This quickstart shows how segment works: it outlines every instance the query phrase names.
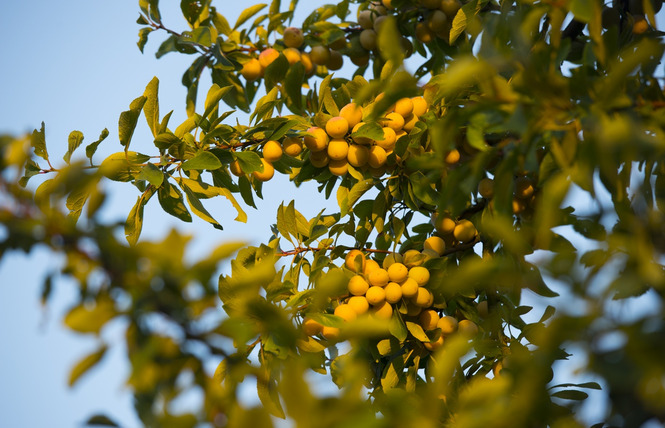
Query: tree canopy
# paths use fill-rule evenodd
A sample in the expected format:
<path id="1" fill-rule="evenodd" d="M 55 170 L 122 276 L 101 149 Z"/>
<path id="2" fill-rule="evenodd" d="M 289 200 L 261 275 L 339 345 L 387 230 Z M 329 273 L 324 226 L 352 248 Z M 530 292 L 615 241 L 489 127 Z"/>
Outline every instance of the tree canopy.
<path id="1" fill-rule="evenodd" d="M 180 6 L 188 28 L 174 28 L 161 17 L 158 0 L 139 0 L 138 48 L 143 51 L 149 38 L 161 38 L 155 56 L 188 55 L 193 62 L 184 73 L 186 121 L 171 123 L 172 106 L 160 106 L 158 77 L 119 114 L 117 133 L 104 129 L 91 138 L 72 130 L 63 159 L 50 157 L 43 123 L 28 136 L 0 135 L 0 221 L 0 256 L 44 245 L 66 257 L 60 273 L 76 281 L 81 294 L 63 321 L 74 332 L 100 338 L 98 348 L 70 369 L 70 386 L 103 360 L 111 345 L 102 341 L 101 332 L 113 320 L 126 320 L 125 345 L 131 372 L 127 379 L 138 416 L 146 426 L 274 426 L 281 417 L 293 426 L 584 426 L 579 413 L 591 391 L 603 391 L 608 407 L 595 426 L 634 426 L 665 421 L 665 321 L 663 314 L 665 231 L 665 127 L 661 33 L 656 26 L 661 0 L 601 2 L 597 0 L 544 1 L 432 0 L 343 1 L 314 8 L 301 23 L 293 20 L 295 10 L 309 7 L 296 1 L 251 5 L 232 23 L 213 0 L 182 0 Z M 319 197 L 336 201 L 338 210 L 305 217 L 288 195 L 275 213 L 271 234 L 258 247 L 225 240 L 225 231 L 246 218 L 275 175 L 282 175 L 293 188 L 314 183 Z M 175 230 L 164 230 L 161 240 L 141 239 L 145 208 L 150 202 L 181 221 L 209 223 L 220 244 L 208 255 L 192 262 L 184 256 L 191 238 Z M 101 220 L 110 180 L 134 193 L 136 202 L 120 225 Z M 660 312 L 624 315 L 620 309 L 645 294 Z M 580 359 L 582 379 L 560 380 L 561 361 Z M 248 381 L 255 383 L 261 407 L 242 402 L 239 388 Z M 221 218 L 205 204 L 223 198 L 235 211 L 235 218 Z M 175 411 L 174 402 L 192 390 L 203 397 L 183 411 Z M 116 425 L 112 415 L 90 415 L 89 425 Z M 134 141 L 136 127 L 148 126 L 152 141 Z M 51 275 L 44 280 L 42 300 L 47 305 L 54 283 Z M 104 158 L 96 152 L 101 145 L 118 150 Z M 321 378 L 336 389 L 320 389 Z"/>

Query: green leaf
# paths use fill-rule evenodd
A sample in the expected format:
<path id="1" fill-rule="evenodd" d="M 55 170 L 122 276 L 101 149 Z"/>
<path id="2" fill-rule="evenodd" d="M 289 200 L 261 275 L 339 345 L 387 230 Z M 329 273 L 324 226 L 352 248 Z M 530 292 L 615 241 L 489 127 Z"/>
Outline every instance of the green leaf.
<path id="1" fill-rule="evenodd" d="M 406 323 L 406 327 L 411 334 L 417 339 L 422 342 L 429 342 L 430 340 L 426 333 L 424 331 L 422 327 L 418 324 L 413 322 L 407 321 Z"/>
<path id="2" fill-rule="evenodd" d="M 86 146 L 86 157 L 90 158 L 89 159 L 92 164 L 92 158 L 96 151 L 100 143 L 108 137 L 109 133 L 108 129 L 105 128 L 100 134 L 98 140 Z"/>
<path id="3" fill-rule="evenodd" d="M 201 151 L 192 158 L 186 161 L 182 165 L 182 170 L 186 171 L 193 170 L 197 170 L 201 171 L 205 169 L 210 170 L 215 170 L 221 167 L 222 165 L 219 159 L 215 155 L 208 151 Z"/>
<path id="4" fill-rule="evenodd" d="M 157 23 L 161 23 L 161 18 L 160 13 L 158 7 L 159 0 L 139 0 L 139 6 L 141 10 L 144 14 L 152 19 Z"/>
<path id="5" fill-rule="evenodd" d="M 199 199 L 193 191 L 186 186 L 187 185 L 182 184 L 181 187 L 184 191 L 191 210 L 198 216 L 204 220 L 212 224 L 221 228 L 221 226 L 210 214 L 205 208 Z"/>
<path id="6" fill-rule="evenodd" d="M 236 160 L 237 159 L 242 171 L 247 174 L 250 174 L 255 171 L 261 171 L 263 167 L 262 164 L 261 159 L 257 153 L 253 151 L 240 151 L 233 154 Z"/>
<path id="7" fill-rule="evenodd" d="M 251 6 L 243 11 L 239 16 L 233 28 L 234 30 L 244 23 L 268 5 L 266 4 L 258 4 Z"/>
<path id="8" fill-rule="evenodd" d="M 257 380 L 257 392 L 260 400 L 264 407 L 274 416 L 285 419 L 285 415 L 280 402 L 277 390 L 277 385 L 275 379 L 263 380 L 259 378 Z"/>
<path id="9" fill-rule="evenodd" d="M 359 137 L 372 139 L 373 140 L 383 140 L 384 136 L 382 127 L 376 122 L 371 122 L 365 124 L 359 128 L 356 132 L 352 133 L 352 138 L 359 138 Z"/>
<path id="10" fill-rule="evenodd" d="M 351 209 L 355 204 L 367 191 L 373 187 L 374 183 L 374 179 L 365 179 L 354 184 L 349 191 L 348 196 L 348 208 Z M 342 215 L 346 215 L 343 212 Z"/>
<path id="11" fill-rule="evenodd" d="M 159 113 L 159 106 L 158 97 L 159 81 L 157 77 L 153 77 L 153 78 L 146 87 L 143 95 L 146 100 L 143 109 L 144 114 L 149 127 L 156 138 L 159 133 L 160 124 Z"/>
<path id="12" fill-rule="evenodd" d="M 144 52 L 144 48 L 148 40 L 148 35 L 154 30 L 150 27 L 145 27 L 140 29 L 138 34 L 139 38 L 137 45 L 142 53 Z"/>
<path id="13" fill-rule="evenodd" d="M 129 110 L 122 112 L 119 118 L 118 126 L 120 143 L 127 149 L 130 143 L 141 112 L 146 101 L 146 96 L 140 96 L 133 101 L 130 105 Z"/>
<path id="14" fill-rule="evenodd" d="M 197 28 L 192 31 L 183 31 L 178 39 L 178 44 L 184 44 L 204 46 L 204 47 L 209 48 L 212 44 L 213 40 L 213 36 L 209 27 L 206 26 L 202 26 Z"/>
<path id="15" fill-rule="evenodd" d="M 105 324 L 116 316 L 116 312 L 114 306 L 114 302 L 108 298 L 101 298 L 95 302 L 94 306 L 84 304 L 80 304 L 72 308 L 66 315 L 64 319 L 65 325 L 71 329 L 79 333 L 90 334 L 90 333 L 99 334 L 102 328 Z"/>
<path id="16" fill-rule="evenodd" d="M 111 180 L 124 182 L 133 180 L 137 174 L 139 174 L 143 166 L 142 164 L 148 161 L 151 157 L 135 152 L 130 151 L 128 152 L 118 152 L 111 155 L 102 162 L 99 168 L 99 172 Z"/>
<path id="17" fill-rule="evenodd" d="M 65 162 L 70 163 L 71 156 L 76 149 L 80 146 L 84 138 L 83 133 L 75 130 L 70 133 L 68 139 L 68 149 L 63 158 Z"/>
<path id="18" fill-rule="evenodd" d="M 116 427 L 120 427 L 119 425 L 108 417 L 104 415 L 95 415 L 86 420 L 85 424 L 89 426 L 99 426 Z"/>
<path id="19" fill-rule="evenodd" d="M 569 4 L 569 9 L 570 11 L 578 21 L 584 22 L 586 23 L 590 22 L 593 17 L 594 9 L 593 4 L 594 0 L 571 0 Z"/>
<path id="20" fill-rule="evenodd" d="M 406 338 L 408 334 L 407 328 L 401 316 L 398 311 L 393 311 L 393 314 L 390 320 L 389 328 L 390 332 L 398 341 L 403 342 Z"/>
<path id="21" fill-rule="evenodd" d="M 222 98 L 232 89 L 231 85 L 220 88 L 215 82 L 209 90 L 205 102 L 205 109 L 203 117 L 207 118 L 217 107 Z"/>
<path id="22" fill-rule="evenodd" d="M 588 398 L 588 394 L 582 391 L 576 390 L 563 390 L 553 393 L 552 396 L 555 397 L 560 398 L 568 400 L 574 400 L 579 401 L 584 400 Z"/>
<path id="23" fill-rule="evenodd" d="M 473 0 L 460 8 L 454 18 L 453 21 L 449 36 L 449 43 L 452 45 L 463 31 L 466 29 L 468 21 L 471 17 L 477 13 L 478 0 Z"/>
<path id="24" fill-rule="evenodd" d="M 137 200 L 137 201 L 131 210 L 125 222 L 125 235 L 128 242 L 132 246 L 136 244 L 140 236 L 142 230 L 144 209 L 145 206 L 149 200 L 155 193 L 155 188 L 149 187 Z"/>
<path id="25" fill-rule="evenodd" d="M 72 387 L 80 378 L 83 375 L 92 368 L 99 363 L 104 356 L 108 348 L 105 344 L 96 351 L 86 356 L 82 359 L 77 362 L 70 372 L 68 383 L 69 387 Z"/>
<path id="26" fill-rule="evenodd" d="M 137 177 L 138 180 L 143 180 L 147 181 L 155 187 L 157 188 L 160 187 L 164 179 L 164 175 L 162 171 L 153 164 L 148 162 L 141 170 Z"/>
<path id="27" fill-rule="evenodd" d="M 31 145 L 33 148 L 35 155 L 39 156 L 45 160 L 49 159 L 45 141 L 45 125 L 42 121 L 41 126 L 39 131 L 35 129 L 32 134 L 31 139 Z"/>
<path id="28" fill-rule="evenodd" d="M 330 314 L 318 313 L 312 313 L 307 314 L 308 317 L 319 323 L 324 326 L 333 327 L 339 328 L 343 326 L 344 321 L 341 317 L 334 315 Z"/>
<path id="29" fill-rule="evenodd" d="M 192 220 L 191 215 L 185 206 L 182 194 L 178 189 L 167 181 L 166 180 L 158 190 L 158 199 L 164 211 L 181 220 L 187 222 L 191 222 Z"/>

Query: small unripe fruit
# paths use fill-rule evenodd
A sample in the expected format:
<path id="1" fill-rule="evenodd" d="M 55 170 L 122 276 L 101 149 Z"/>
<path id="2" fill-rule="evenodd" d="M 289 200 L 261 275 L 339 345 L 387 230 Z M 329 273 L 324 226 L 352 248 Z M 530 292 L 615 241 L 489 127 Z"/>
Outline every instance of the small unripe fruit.
<path id="1" fill-rule="evenodd" d="M 467 320 L 461 320 L 458 324 L 458 332 L 464 336 L 468 338 L 473 338 L 478 334 L 479 330 L 477 325 L 473 321 Z"/>
<path id="2" fill-rule="evenodd" d="M 321 45 L 316 46 L 312 47 L 310 54 L 311 59 L 314 64 L 321 65 L 325 65 L 330 59 L 330 52 L 329 48 Z"/>
<path id="3" fill-rule="evenodd" d="M 283 150 L 288 156 L 295 157 L 301 153 L 303 149 L 303 142 L 301 138 L 297 137 L 286 137 L 282 143 Z"/>
<path id="4" fill-rule="evenodd" d="M 371 167 L 375 168 L 379 168 L 385 164 L 387 159 L 387 155 L 384 149 L 378 146 L 372 146 L 370 149 L 369 158 L 368 162 Z"/>
<path id="5" fill-rule="evenodd" d="M 314 167 L 320 168 L 324 167 L 328 165 L 330 160 L 327 154 L 327 151 L 323 150 L 324 151 L 315 152 L 311 152 L 309 157 L 310 161 Z"/>
<path id="6" fill-rule="evenodd" d="M 299 48 L 303 44 L 304 40 L 304 36 L 300 28 L 294 27 L 289 27 L 285 29 L 283 36 L 283 40 L 285 45 L 290 48 Z"/>
<path id="7" fill-rule="evenodd" d="M 368 280 L 371 286 L 375 286 L 382 287 L 386 286 L 390 279 L 388 272 L 384 269 L 377 269 L 369 273 Z"/>
<path id="8" fill-rule="evenodd" d="M 357 296 L 361 296 L 365 294 L 369 288 L 369 285 L 365 279 L 360 275 L 354 275 L 349 281 L 347 286 L 350 294 Z"/>
<path id="9" fill-rule="evenodd" d="M 421 42 L 426 44 L 431 42 L 434 40 L 435 34 L 432 32 L 427 24 L 423 22 L 416 23 L 415 32 L 416 38 Z"/>
<path id="10" fill-rule="evenodd" d="M 234 160 L 229 166 L 231 173 L 236 176 L 239 177 L 243 175 L 243 172 L 238 161 Z"/>
<path id="11" fill-rule="evenodd" d="M 344 49 L 348 48 L 348 44 L 345 36 L 343 36 L 331 41 L 328 45 L 328 47 L 332 50 L 338 51 Z"/>
<path id="12" fill-rule="evenodd" d="M 347 254 L 345 258 L 345 266 L 350 270 L 357 273 L 362 272 L 364 266 L 365 260 L 365 255 L 361 251 L 356 249 L 352 249 Z"/>
<path id="13" fill-rule="evenodd" d="M 428 249 L 432 250 L 436 252 L 438 256 L 442 256 L 445 251 L 445 241 L 441 238 L 437 236 L 433 236 L 426 239 L 423 245 L 424 249 Z"/>
<path id="14" fill-rule="evenodd" d="M 331 140 L 328 144 L 327 151 L 328 157 L 332 160 L 339 160 L 346 159 L 349 150 L 349 146 L 347 142 L 343 139 L 336 138 Z"/>
<path id="15" fill-rule="evenodd" d="M 375 30 L 371 29 L 364 29 L 360 34 L 359 39 L 361 46 L 365 49 L 369 51 L 376 49 L 377 45 L 377 34 Z"/>
<path id="16" fill-rule="evenodd" d="M 340 116 L 335 116 L 337 117 L 333 117 L 327 121 L 325 126 L 327 134 L 332 138 L 337 139 L 344 138 L 349 129 L 349 125 L 346 119 Z"/>
<path id="17" fill-rule="evenodd" d="M 335 160 L 331 159 L 328 164 L 328 168 L 331 173 L 336 176 L 341 177 L 348 173 L 348 162 L 346 158 L 339 160 Z"/>
<path id="18" fill-rule="evenodd" d="M 262 68 L 265 69 L 274 61 L 279 57 L 279 52 L 273 48 L 267 48 L 259 54 L 259 58 L 258 59 Z"/>
<path id="19" fill-rule="evenodd" d="M 412 113 L 419 117 L 423 115 L 427 112 L 428 108 L 428 107 L 427 103 L 423 97 L 414 97 L 411 99 L 413 104 L 413 109 Z"/>
<path id="20" fill-rule="evenodd" d="M 299 50 L 294 48 L 287 48 L 282 51 L 282 53 L 285 57 L 291 66 L 301 61 L 301 55 Z"/>
<path id="21" fill-rule="evenodd" d="M 477 231 L 473 223 L 465 219 L 461 219 L 457 224 L 453 232 L 455 239 L 463 243 L 472 241 L 475 237 Z"/>
<path id="22" fill-rule="evenodd" d="M 400 301 L 402 297 L 402 290 L 400 284 L 393 282 L 389 282 L 384 289 L 385 289 L 386 296 L 385 298 L 388 303 L 396 303 Z"/>
<path id="23" fill-rule="evenodd" d="M 369 310 L 369 304 L 367 300 L 364 296 L 354 296 L 349 299 L 347 304 L 355 311 L 357 315 L 361 315 L 365 313 Z"/>
<path id="24" fill-rule="evenodd" d="M 281 157 L 283 153 L 282 147 L 280 143 L 274 140 L 270 140 L 264 144 L 262 152 L 263 154 L 263 158 L 267 161 L 271 163 L 278 161 Z"/>
<path id="25" fill-rule="evenodd" d="M 369 10 L 358 11 L 358 24 L 364 29 L 372 29 L 373 27 L 373 12 Z"/>
<path id="26" fill-rule="evenodd" d="M 347 121 L 348 129 L 352 129 L 358 124 L 362 121 L 363 111 L 362 107 L 354 103 L 349 103 L 342 108 L 339 113 L 339 116 L 343 117 Z"/>
<path id="27" fill-rule="evenodd" d="M 369 62 L 370 57 L 368 54 L 356 55 L 358 54 L 353 54 L 350 58 L 352 63 L 358 67 L 362 67 L 367 65 Z"/>
<path id="28" fill-rule="evenodd" d="M 409 273 L 409 269 L 405 265 L 401 263 L 393 263 L 387 270 L 389 277 L 390 281 L 400 283 L 404 281 L 408 277 Z"/>
<path id="29" fill-rule="evenodd" d="M 488 302 L 487 300 L 483 300 L 477 304 L 477 311 L 481 318 L 487 318 L 489 315 L 489 307 Z"/>
<path id="30" fill-rule="evenodd" d="M 440 7 L 441 1 L 442 0 L 421 0 L 421 5 L 426 8 L 431 9 L 436 9 Z"/>
<path id="31" fill-rule="evenodd" d="M 243 77 L 248 81 L 253 81 L 261 77 L 262 73 L 262 67 L 260 62 L 258 59 L 254 58 L 245 63 L 242 68 L 240 72 Z"/>
<path id="32" fill-rule="evenodd" d="M 306 317 L 302 323 L 302 328 L 304 332 L 307 336 L 313 336 L 321 333 L 323 328 L 321 324 L 314 320 Z"/>
<path id="33" fill-rule="evenodd" d="M 434 310 L 428 309 L 430 310 L 425 310 L 420 313 L 419 318 L 419 323 L 421 327 L 425 330 L 432 330 L 437 328 L 437 324 L 440 318 L 438 313 Z"/>
<path id="34" fill-rule="evenodd" d="M 408 298 L 409 298 L 413 297 L 417 295 L 419 286 L 417 282 L 413 279 L 411 278 L 407 278 L 401 285 L 402 293 L 403 297 Z"/>
<path id="35" fill-rule="evenodd" d="M 274 168 L 271 163 L 262 158 L 261 160 L 263 167 L 263 172 L 255 171 L 252 173 L 253 177 L 258 180 L 264 182 L 270 180 L 274 175 Z"/>
<path id="36" fill-rule="evenodd" d="M 390 303 L 386 301 L 376 305 L 372 308 L 372 313 L 376 318 L 384 320 L 388 320 L 392 317 L 393 309 Z"/>
<path id="37" fill-rule="evenodd" d="M 336 50 L 330 49 L 330 56 L 329 60 L 324 65 L 331 71 L 335 71 L 341 69 L 343 65 L 343 58 L 341 53 Z"/>
<path id="38" fill-rule="evenodd" d="M 448 25 L 448 19 L 446 15 L 443 11 L 439 10 L 435 10 L 427 17 L 427 24 L 429 28 L 432 32 L 437 33 L 446 29 Z"/>
<path id="39" fill-rule="evenodd" d="M 355 167 L 361 167 L 367 164 L 369 157 L 369 150 L 366 146 L 358 145 L 353 145 L 349 146 L 348 150 L 347 159 L 349 163 Z"/>
<path id="40" fill-rule="evenodd" d="M 414 280 L 421 287 L 427 284 L 430 278 L 430 273 L 428 269 L 424 267 L 420 266 L 416 266 L 409 269 L 408 273 L 408 277 Z"/>
<path id="41" fill-rule="evenodd" d="M 365 296 L 368 302 L 372 305 L 377 305 L 385 301 L 386 293 L 383 287 L 377 286 L 371 286 L 367 291 Z"/>
<path id="42" fill-rule="evenodd" d="M 377 33 L 380 33 L 382 27 L 387 17 L 382 15 L 375 18 L 373 28 Z"/>
<path id="43" fill-rule="evenodd" d="M 493 191 L 494 183 L 492 179 L 486 177 L 481 180 L 478 185 L 478 192 L 483 198 L 487 199 L 491 199 L 493 196 Z"/>
<path id="44" fill-rule="evenodd" d="M 529 177 L 525 176 L 519 176 L 515 181 L 515 197 L 522 199 L 527 199 L 531 197 L 534 193 L 534 188 L 533 181 Z"/>
<path id="45" fill-rule="evenodd" d="M 317 127 L 311 127 L 307 129 L 307 133 L 312 135 L 304 135 L 304 143 L 310 151 L 314 152 L 318 152 L 326 149 L 329 139 L 328 135 L 324 129 Z"/>
<path id="46" fill-rule="evenodd" d="M 461 2 L 458 0 L 441 0 L 440 10 L 444 12 L 451 23 L 461 6 Z"/>
<path id="47" fill-rule="evenodd" d="M 441 317 L 437 323 L 437 328 L 441 329 L 443 335 L 448 335 L 452 334 L 456 332 L 458 328 L 458 323 L 457 319 L 451 316 L 445 316 Z"/>

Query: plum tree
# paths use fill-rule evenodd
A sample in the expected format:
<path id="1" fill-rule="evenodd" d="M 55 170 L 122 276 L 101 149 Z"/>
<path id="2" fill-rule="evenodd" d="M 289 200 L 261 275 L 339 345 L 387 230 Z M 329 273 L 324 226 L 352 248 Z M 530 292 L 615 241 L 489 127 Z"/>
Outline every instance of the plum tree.
<path id="1" fill-rule="evenodd" d="M 249 6 L 232 25 L 211 1 L 181 1 L 187 28 L 176 32 L 160 16 L 158 0 L 139 0 L 140 50 L 151 37 L 165 36 L 157 54 L 176 52 L 194 58 L 184 75 L 186 121 L 176 124 L 159 110 L 159 79 L 155 78 L 118 118 L 118 151 L 100 160 L 97 147 L 110 141 L 107 129 L 81 153 L 83 134 L 72 131 L 62 163 L 49 156 L 44 125 L 26 137 L 0 137 L 0 189 L 2 193 L 0 253 L 44 245 L 65 256 L 62 271 L 80 286 L 80 301 L 65 315 L 64 323 L 76 333 L 97 335 L 101 346 L 71 369 L 71 385 L 100 361 L 111 345 L 99 332 L 114 319 L 125 320 L 124 351 L 132 367 L 126 382 L 134 395 L 137 414 L 146 426 L 217 426 L 272 425 L 270 416 L 286 418 L 298 426 L 340 426 L 367 420 L 367 425 L 484 426 L 507 420 L 511 426 L 582 426 L 587 395 L 604 389 L 607 410 L 595 423 L 634 427 L 663 420 L 663 322 L 665 194 L 665 134 L 661 60 L 665 48 L 656 24 L 661 2 L 506 2 L 442 0 L 343 1 L 315 8 L 301 23 L 294 23 L 294 1 L 285 9 L 279 1 Z M 224 225 L 203 203 L 222 195 L 243 222 L 266 188 L 315 185 L 313 195 L 335 200 L 339 210 L 305 217 L 293 201 L 281 203 L 266 241 L 257 245 L 224 243 Z M 189 238 L 173 230 L 158 242 L 141 238 L 145 207 L 154 198 L 164 212 L 189 223 L 193 214 L 220 234 L 220 246 L 202 259 L 191 263 L 183 256 Z M 107 224 L 100 212 L 109 180 L 130 187 L 137 197 L 123 225 Z M 323 375 L 340 390 L 323 398 L 312 392 L 311 372 Z M 247 405 L 239 392 L 247 381 L 256 385 L 261 406 Z M 623 303 L 647 299 L 655 309 L 624 316 Z M 571 348 L 579 355 L 581 379 L 565 374 Z M 180 395 L 192 391 L 200 399 L 183 413 L 175 413 Z M 143 116 L 152 138 L 147 145 L 131 139 Z M 48 301 L 52 280 L 47 279 L 43 299 Z M 246 120 L 229 116 L 244 110 Z M 203 89 L 205 72 L 213 83 Z"/>

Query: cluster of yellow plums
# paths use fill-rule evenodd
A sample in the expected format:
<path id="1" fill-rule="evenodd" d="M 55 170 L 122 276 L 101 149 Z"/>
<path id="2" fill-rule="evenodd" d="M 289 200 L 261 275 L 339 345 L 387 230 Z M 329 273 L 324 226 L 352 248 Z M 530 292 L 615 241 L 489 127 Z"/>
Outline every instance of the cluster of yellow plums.
<path id="1" fill-rule="evenodd" d="M 536 192 L 534 179 L 527 175 L 519 175 L 514 180 L 514 188 L 512 204 L 512 209 L 514 214 L 522 214 L 535 205 L 536 201 Z M 478 189 L 478 193 L 484 198 L 488 200 L 492 199 L 494 195 L 494 183 L 493 179 L 486 177 L 479 182 Z"/>
<path id="2" fill-rule="evenodd" d="M 347 287 L 348 294 L 335 306 L 333 314 L 347 321 L 352 321 L 359 317 L 370 316 L 380 320 L 390 320 L 394 313 L 401 305 L 403 319 L 419 324 L 426 333 L 440 328 L 440 332 L 434 341 L 422 342 L 426 349 L 433 351 L 443 345 L 444 338 L 459 331 L 470 338 L 478 334 L 478 326 L 471 320 L 461 320 L 449 315 L 442 315 L 440 311 L 434 308 L 434 296 L 428 287 L 430 271 L 422 265 L 427 259 L 443 256 L 445 249 L 445 242 L 439 236 L 433 236 L 425 240 L 422 251 L 408 250 L 404 254 L 390 253 L 384 259 L 381 265 L 376 261 L 368 257 L 360 250 L 355 249 L 347 252 L 344 267 L 353 273 L 348 282 Z M 306 317 L 301 324 L 305 334 L 312 336 L 320 334 L 327 339 L 333 341 L 338 340 L 341 330 L 336 327 L 324 326 L 313 319 Z"/>
<path id="3" fill-rule="evenodd" d="M 309 159 L 313 166 L 319 168 L 328 167 L 331 173 L 338 176 L 343 176 L 348 173 L 349 165 L 362 170 L 369 169 L 374 177 L 380 177 L 385 173 L 388 167 L 388 159 L 393 152 L 397 141 L 413 129 L 421 116 L 427 112 L 428 107 L 427 103 L 423 97 L 401 98 L 390 108 L 384 118 L 379 120 L 384 138 L 377 140 L 355 134 L 366 124 L 363 120 L 364 114 L 362 106 L 354 103 L 347 104 L 339 111 L 339 115 L 331 118 L 326 122 L 324 128 L 316 127 L 309 128 L 304 139 L 305 146 L 310 150 Z M 395 155 L 395 162 L 399 162 L 400 158 Z"/>

